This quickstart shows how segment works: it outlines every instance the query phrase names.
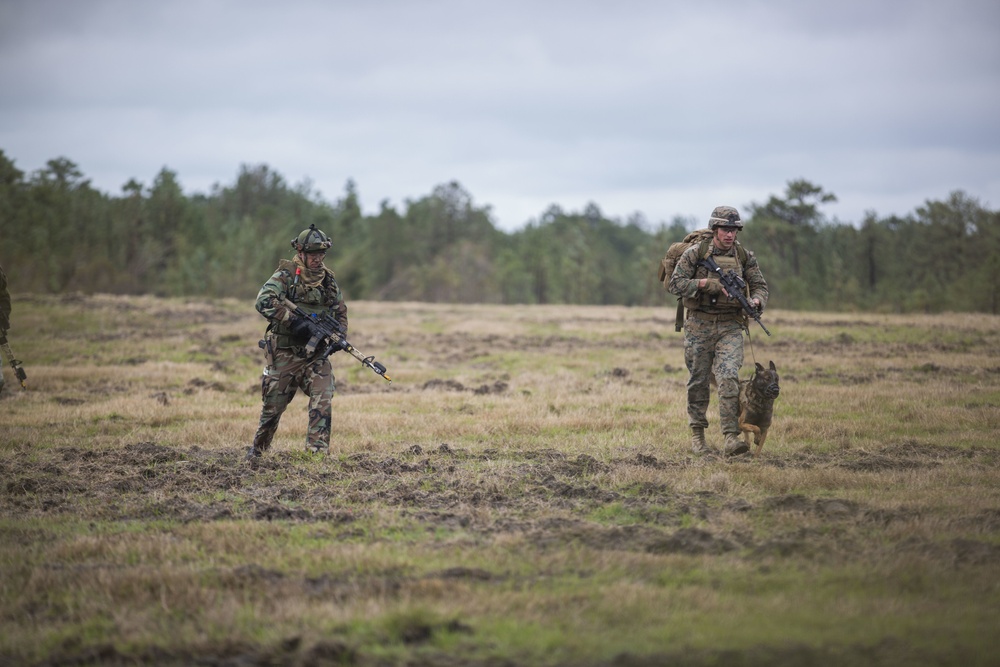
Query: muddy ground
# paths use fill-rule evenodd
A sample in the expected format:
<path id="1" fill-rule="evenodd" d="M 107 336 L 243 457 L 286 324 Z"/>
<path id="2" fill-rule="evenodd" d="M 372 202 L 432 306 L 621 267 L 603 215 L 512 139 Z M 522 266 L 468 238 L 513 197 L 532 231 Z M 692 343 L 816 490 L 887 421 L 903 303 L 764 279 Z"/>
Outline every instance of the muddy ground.
<path id="1" fill-rule="evenodd" d="M 904 508 L 895 510 L 875 509 L 850 500 L 833 498 L 812 499 L 796 494 L 769 496 L 752 503 L 728 493 L 678 493 L 665 483 L 623 493 L 611 485 L 617 470 L 644 466 L 664 471 L 716 464 L 719 458 L 695 459 L 684 453 L 659 457 L 641 453 L 603 463 L 587 455 L 569 457 L 557 451 L 465 451 L 445 443 L 428 450 L 416 444 L 385 458 L 363 453 L 326 459 L 318 469 L 303 466 L 299 453 L 269 452 L 255 471 L 243 463 L 243 450 L 221 453 L 193 447 L 185 449 L 138 441 L 118 451 L 96 451 L 70 447 L 54 449 L 52 458 L 37 461 L 30 452 L 0 466 L 3 489 L 0 513 L 25 518 L 65 515 L 82 520 L 160 520 L 181 522 L 228 520 L 287 520 L 335 525 L 348 536 L 359 511 L 338 509 L 388 505 L 432 530 L 454 526 L 489 539 L 504 533 L 519 533 L 542 545 L 576 541 L 599 549 L 696 554 L 744 550 L 750 555 L 773 553 L 810 553 L 825 559 L 878 557 L 880 548 L 850 541 L 850 530 L 864 524 L 882 526 L 915 520 L 920 510 Z M 799 453 L 733 461 L 724 465 L 750 465 L 786 469 L 840 468 L 853 471 L 921 470 L 959 459 L 963 466 L 997 468 L 1000 451 L 982 448 L 967 450 L 902 442 L 877 452 L 851 451 L 835 454 Z M 777 539 L 712 532 L 713 517 L 732 511 L 754 513 L 799 513 L 825 521 L 829 540 L 810 534 L 787 534 Z M 943 546 L 910 541 L 887 548 L 913 550 L 957 564 L 1000 563 L 1000 546 L 964 538 Z M 610 527 L 564 516 L 583 516 L 603 505 L 620 502 L 645 521 L 636 526 Z M 1000 509 L 949 517 L 957 525 L 977 527 L 985 532 L 1000 530 Z M 473 461 L 495 460 L 501 456 L 517 464 L 488 476 L 462 474 Z M 708 528 L 680 529 L 683 517 L 696 516 Z M 230 498 L 201 504 L 190 499 L 214 495 Z M 269 482 L 275 471 L 285 472 L 280 487 Z"/>
<path id="2" fill-rule="evenodd" d="M 842 469 L 859 472 L 914 471 L 960 462 L 962 466 L 997 468 L 998 451 L 979 448 L 968 450 L 901 442 L 876 452 L 772 454 L 756 462 L 694 459 L 683 453 L 656 456 L 640 453 L 600 462 L 589 456 L 568 456 L 556 451 L 468 451 L 443 443 L 430 449 L 413 444 L 385 457 L 360 453 L 304 467 L 299 453 L 276 452 L 267 456 L 254 471 L 242 463 L 243 451 L 222 452 L 137 441 L 113 452 L 62 446 L 43 459 L 23 450 L 0 466 L 0 515 L 102 521 L 152 520 L 183 523 L 233 520 L 299 522 L 320 525 L 334 540 L 359 538 L 357 523 L 365 518 L 363 507 L 388 507 L 431 533 L 460 531 L 481 546 L 514 535 L 541 550 L 563 548 L 572 544 L 611 551 L 708 555 L 736 554 L 770 568 L 790 558 L 830 564 L 876 562 L 904 554 L 951 568 L 972 567 L 995 573 L 1000 565 L 1000 548 L 984 535 L 1000 530 L 1000 510 L 953 515 L 948 520 L 984 539 L 958 538 L 943 542 L 917 537 L 891 541 L 867 539 L 873 531 L 919 520 L 919 508 L 880 509 L 839 498 L 812 498 L 797 494 L 773 495 L 750 501 L 726 492 L 678 493 L 665 483 L 624 491 L 612 485 L 617 473 L 640 466 L 670 473 L 694 466 L 754 465 L 777 469 Z M 329 642 L 306 645 L 290 636 L 281 647 L 243 644 L 124 654 L 109 646 L 75 647 L 71 642 L 42 665 L 127 664 L 269 665 L 371 664 L 345 643 Z M 763 646 L 748 652 L 689 652 L 651 656 L 620 655 L 613 665 L 889 665 L 909 654 L 902 643 L 888 640 L 877 646 Z M 344 579 L 275 570 L 264 562 L 237 567 L 221 574 L 227 578 L 302 596 L 390 596 L 412 582 L 402 573 Z M 768 536 L 729 530 L 725 514 L 801 516 L 801 527 Z M 508 583 L 509 573 L 456 567 L 424 576 L 446 580 L 467 580 L 483 585 Z M 611 526 L 580 518 L 610 503 L 622 503 L 637 520 L 629 525 Z M 501 457 L 514 464 L 488 477 L 462 473 L 472 465 Z M 418 646 L 443 628 L 414 627 L 409 641 Z M 431 662 L 414 661 L 409 664 L 476 664 L 440 655 Z M 475 633 L 475 629 L 456 621 L 446 631 Z M 223 499 L 200 503 L 192 499 L 216 496 Z M 696 516 L 699 527 L 684 527 Z M 273 482 L 277 472 L 283 473 L 280 485 Z"/>
<path id="3" fill-rule="evenodd" d="M 988 586 L 1000 570 L 1000 509 L 959 509 L 930 518 L 926 504 L 874 506 L 834 494 L 760 493 L 745 497 L 727 486 L 728 473 L 751 466 L 764 475 L 803 471 L 879 476 L 948 470 L 997 471 L 1000 453 L 996 447 L 935 444 L 902 437 L 874 447 L 767 449 L 760 459 L 695 458 L 682 445 L 615 447 L 613 456 L 600 459 L 553 449 L 466 447 L 450 442 L 401 444 L 388 453 L 360 452 L 304 462 L 302 452 L 281 449 L 268 453 L 253 470 L 243 462 L 244 447 L 223 450 L 136 440 L 114 448 L 62 444 L 41 449 L 7 440 L 0 463 L 0 517 L 45 521 L 285 522 L 315 525 L 332 539 L 364 539 L 362 525 L 372 512 L 388 512 L 430 534 L 458 534 L 480 546 L 519 540 L 542 552 L 577 545 L 603 551 L 738 558 L 765 568 L 793 560 L 833 565 L 879 563 L 905 556 L 941 569 L 980 572 Z M 423 364 L 431 370 L 416 383 L 340 379 L 340 395 L 401 392 L 503 397 L 527 390 L 521 379 L 481 362 L 492 354 L 537 354 L 540 360 L 601 352 L 609 343 L 589 333 L 608 326 L 623 328 L 622 349 L 637 356 L 682 348 L 671 319 L 653 318 L 614 322 L 601 314 L 559 319 L 560 332 L 531 333 L 532 311 L 507 335 L 477 332 L 427 333 L 415 326 L 390 338 L 379 338 L 377 325 L 360 328 L 356 342 L 368 351 L 401 350 L 388 369 Z M 241 314 L 213 314 L 209 307 L 160 308 L 147 318 L 143 308 L 112 302 L 129 326 L 102 334 L 65 332 L 65 341 L 99 365 L 137 366 L 157 358 L 138 344 L 178 336 L 194 361 L 207 359 L 204 376 L 189 378 L 183 390 L 151 386 L 145 395 L 166 407 L 197 391 L 252 396 L 257 381 L 228 379 L 259 362 L 259 321 Z M 903 379 L 1000 376 L 1000 363 L 994 355 L 982 363 L 919 360 L 930 354 L 994 348 L 987 340 L 861 345 L 848 333 L 833 338 L 771 342 L 766 353 L 798 365 L 783 381 L 851 386 Z M 379 664 L 349 645 L 335 641 L 311 643 L 290 635 L 279 646 L 242 643 L 128 653 L 106 644 L 67 643 L 42 664 L 46 665 L 135 664 L 261 665 Z M 639 666 L 960 664 L 978 656 L 959 647 L 940 657 L 915 655 L 905 643 L 888 638 L 875 646 L 764 645 L 749 651 L 689 651 L 648 656 L 625 653 L 600 665 Z M 312 577 L 259 562 L 219 571 L 221 579 L 251 582 L 285 596 L 392 596 L 412 583 L 410 574 L 391 572 L 352 578 Z M 617 360 L 584 378 L 578 393 L 585 394 L 610 382 L 652 387 L 668 381 L 682 386 L 684 373 L 677 353 L 674 365 L 637 367 Z M 51 406 L 78 406 L 135 391 L 134 386 L 116 380 L 93 383 L 84 391 L 68 384 L 47 396 Z M 511 573 L 454 566 L 421 577 L 507 585 Z M 476 627 L 455 620 L 449 627 L 413 626 L 403 641 L 418 647 L 440 632 L 476 634 Z M 702 469 L 718 488 L 683 492 L 671 480 Z M 439 654 L 432 659 L 414 657 L 410 665 L 515 665 L 502 659 L 479 663 Z M 621 506 L 630 519 L 619 525 L 587 519 L 600 509 Z M 929 519 L 955 537 L 937 540 L 906 528 Z M 810 360 L 839 355 L 861 359 L 847 371 Z M 624 487 L 615 480 L 636 478 L 635 471 L 655 471 L 655 481 Z M 192 322 L 198 330 L 180 336 L 162 323 Z M 997 406 L 969 395 L 967 410 L 995 410 Z M 37 535 L 4 535 L 5 540 L 46 540 L 41 527 Z M 864 358 L 899 358 L 898 364 L 868 365 Z M 15 658 L 0 656 L 0 665 L 17 664 Z M 761 520 L 735 522 L 733 515 Z M 246 414 L 256 419 L 256 403 Z"/>

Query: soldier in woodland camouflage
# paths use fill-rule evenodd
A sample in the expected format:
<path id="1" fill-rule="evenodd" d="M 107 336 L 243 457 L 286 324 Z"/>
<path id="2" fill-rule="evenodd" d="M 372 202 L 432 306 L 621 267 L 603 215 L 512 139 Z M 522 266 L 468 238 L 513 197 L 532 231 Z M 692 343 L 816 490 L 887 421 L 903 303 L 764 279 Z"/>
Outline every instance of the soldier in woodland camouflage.
<path id="1" fill-rule="evenodd" d="M 7 285 L 7 278 L 1 266 L 0 268 L 0 332 L 6 332 L 10 327 L 11 301 Z M 0 392 L 2 392 L 5 383 L 3 375 L 2 364 L 2 358 L 0 358 Z"/>
<path id="2" fill-rule="evenodd" d="M 711 453 L 715 450 L 706 443 L 707 411 L 710 399 L 710 385 L 713 375 L 718 386 L 720 422 L 724 440 L 724 453 L 729 456 L 745 453 L 749 448 L 739 436 L 739 371 L 743 363 L 743 333 L 746 328 L 746 317 L 737 301 L 726 294 L 716 275 L 698 262 L 711 255 L 723 270 L 734 269 L 745 280 L 749 293 L 746 298 L 762 312 L 768 298 L 768 288 L 754 255 L 739 244 L 736 238 L 743 225 L 737 210 L 728 206 L 719 206 L 713 210 L 709 225 L 713 232 L 712 240 L 688 248 L 678 260 L 668 285 L 668 290 L 680 297 L 687 311 L 684 327 L 685 337 L 685 361 L 690 374 L 687 386 L 687 408 L 692 437 L 692 451 L 698 454 Z"/>
<path id="3" fill-rule="evenodd" d="M 296 316 L 281 304 L 282 298 L 287 298 L 309 314 L 330 313 L 347 330 L 347 308 L 334 274 L 323 262 L 327 251 L 333 245 L 325 234 L 312 225 L 291 241 L 297 256 L 292 260 L 281 260 L 276 271 L 260 290 L 256 302 L 256 308 L 269 322 L 263 343 L 266 359 L 262 380 L 262 409 L 257 432 L 247 454 L 248 461 L 253 465 L 269 449 L 282 414 L 299 388 L 309 397 L 306 450 L 315 453 L 328 453 L 331 427 L 331 400 L 335 390 L 335 378 L 328 358 L 320 354 L 308 354 L 305 347 L 309 340 L 308 321 L 304 318 Z"/>

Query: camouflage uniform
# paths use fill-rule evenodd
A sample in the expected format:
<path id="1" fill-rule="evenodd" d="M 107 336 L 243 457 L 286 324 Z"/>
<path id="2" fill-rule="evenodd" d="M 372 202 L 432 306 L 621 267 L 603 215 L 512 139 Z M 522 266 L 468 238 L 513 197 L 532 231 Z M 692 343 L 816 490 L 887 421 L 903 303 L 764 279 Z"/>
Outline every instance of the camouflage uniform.
<path id="1" fill-rule="evenodd" d="M 743 363 L 743 335 L 746 325 L 746 319 L 738 302 L 719 292 L 718 277 L 703 266 L 698 265 L 704 245 L 696 244 L 685 251 L 678 260 L 668 286 L 670 292 L 681 297 L 687 310 L 684 327 L 685 335 L 685 362 L 690 374 L 687 386 L 687 407 L 689 422 L 693 435 L 693 448 L 698 454 L 710 450 L 704 443 L 704 429 L 708 426 L 707 413 L 711 380 L 714 375 L 718 387 L 721 430 L 728 447 L 739 437 L 739 371 Z M 704 252 L 712 255 L 720 267 L 738 269 L 747 284 L 750 300 L 759 299 L 762 311 L 768 299 L 768 288 L 754 255 L 747 251 L 740 252 L 738 242 L 726 252 L 710 241 Z M 717 207 L 712 215 L 732 212 L 738 224 L 712 224 L 716 226 L 742 228 L 738 215 L 732 207 Z M 703 277 L 710 281 L 704 289 L 699 289 L 698 284 Z M 741 266 L 741 255 L 745 256 L 745 265 Z"/>
<path id="2" fill-rule="evenodd" d="M 7 276 L 0 265 L 0 329 L 5 331 L 9 329 L 9 319 L 11 311 L 11 301 L 8 289 Z"/>
<path id="3" fill-rule="evenodd" d="M 324 274 L 319 284 L 311 287 L 296 281 L 296 263 L 282 259 L 276 271 L 260 290 L 256 302 L 256 309 L 270 321 L 264 340 L 266 364 L 262 377 L 262 408 L 258 429 L 248 455 L 248 459 L 260 456 L 270 447 L 281 416 L 299 388 L 309 396 L 309 419 L 305 449 L 314 452 L 328 452 L 331 426 L 331 400 L 335 390 L 335 380 L 328 357 L 306 356 L 307 337 L 297 334 L 294 327 L 295 316 L 279 302 L 286 297 L 310 314 L 331 313 L 347 331 L 347 308 L 333 272 L 323 267 Z"/>
<path id="4" fill-rule="evenodd" d="M 9 328 L 9 319 L 11 311 L 11 301 L 7 285 L 7 278 L 1 266 L 0 268 L 0 331 L 5 333 Z M 4 360 L 0 356 L 0 392 L 2 392 L 5 382 L 2 368 Z"/>

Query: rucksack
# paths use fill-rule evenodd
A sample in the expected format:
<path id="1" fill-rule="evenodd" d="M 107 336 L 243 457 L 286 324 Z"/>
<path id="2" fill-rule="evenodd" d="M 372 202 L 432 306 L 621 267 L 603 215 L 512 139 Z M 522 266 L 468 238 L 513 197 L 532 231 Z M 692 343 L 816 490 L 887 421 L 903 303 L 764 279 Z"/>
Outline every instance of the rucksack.
<path id="1" fill-rule="evenodd" d="M 699 244 L 699 256 L 704 257 L 707 253 L 714 234 L 712 229 L 700 229 L 688 233 L 682 241 L 671 244 L 659 265 L 658 277 L 664 288 L 668 286 L 677 263 L 682 254 L 693 245 Z M 675 324 L 675 331 L 679 332 L 683 330 L 684 310 L 682 300 L 678 297 Z M 741 266 L 746 267 L 747 259 L 747 252 L 740 244 L 736 243 L 737 253 Z"/>
<path id="2" fill-rule="evenodd" d="M 693 245 L 712 239 L 714 233 L 709 229 L 701 229 L 690 232 L 686 235 L 682 241 L 673 243 L 669 247 L 660 264 L 658 276 L 659 280 L 663 285 L 665 290 L 669 283 L 676 264 L 683 252 Z"/>

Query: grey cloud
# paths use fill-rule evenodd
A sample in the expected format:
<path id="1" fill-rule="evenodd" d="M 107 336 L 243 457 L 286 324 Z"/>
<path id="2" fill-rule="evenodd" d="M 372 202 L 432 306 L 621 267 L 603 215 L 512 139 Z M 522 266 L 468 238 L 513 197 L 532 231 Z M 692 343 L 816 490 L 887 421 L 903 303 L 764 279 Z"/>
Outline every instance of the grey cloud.
<path id="1" fill-rule="evenodd" d="M 594 200 L 609 214 L 624 217 L 639 210 L 653 221 L 700 213 L 718 199 L 741 206 L 782 190 L 787 179 L 806 177 L 839 194 L 836 215 L 855 221 L 868 209 L 900 214 L 958 187 L 999 206 L 1000 141 L 995 111 L 1000 101 L 1000 9 L 989 1 L 801 3 L 788 0 L 675 2 L 342 2 L 136 2 L 129 1 L 0 3 L 0 146 L 26 170 L 62 154 L 76 161 L 97 186 L 115 192 L 128 177 L 148 181 L 164 164 L 177 172 L 184 187 L 197 190 L 232 179 L 240 163 L 265 162 L 292 181 L 309 176 L 325 194 L 337 195 L 348 178 L 356 180 L 366 209 L 423 195 L 438 183 L 457 178 L 483 203 L 493 204 L 500 225 L 517 227 L 552 202 L 570 209 Z"/>

